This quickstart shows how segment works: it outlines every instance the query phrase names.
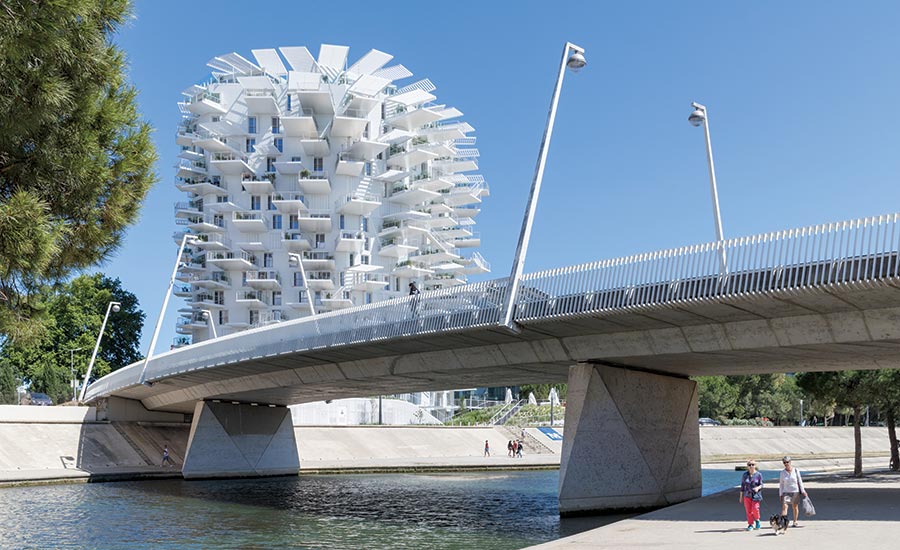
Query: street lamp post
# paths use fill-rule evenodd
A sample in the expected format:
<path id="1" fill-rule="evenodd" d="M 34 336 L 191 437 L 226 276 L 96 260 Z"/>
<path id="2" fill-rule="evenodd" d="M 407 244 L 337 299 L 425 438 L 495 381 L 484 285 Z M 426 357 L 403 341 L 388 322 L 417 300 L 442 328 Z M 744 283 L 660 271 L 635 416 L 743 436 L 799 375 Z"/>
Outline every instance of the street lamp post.
<path id="1" fill-rule="evenodd" d="M 217 332 L 215 326 L 214 318 L 212 314 L 209 310 L 201 310 L 202 317 L 207 321 L 213 340 L 217 338 Z"/>
<path id="2" fill-rule="evenodd" d="M 804 420 L 803 411 L 803 399 L 801 399 L 799 400 L 800 404 L 800 420 L 802 426 L 803 424 L 803 418 Z"/>
<path id="3" fill-rule="evenodd" d="M 586 65 L 583 48 L 567 42 L 564 48 L 556 84 L 552 97 L 546 125 L 541 144 L 532 184 L 509 279 L 507 285 L 506 310 L 503 325 L 509 329 L 518 332 L 514 319 L 515 298 L 517 293 L 524 265 L 538 199 L 550 141 L 555 120 L 558 101 L 566 68 L 577 71 Z"/>
<path id="4" fill-rule="evenodd" d="M 164 298 L 160 313 L 158 318 L 150 344 L 144 360 L 139 379 L 139 384 L 145 384 L 146 370 L 155 347 L 164 318 L 165 313 L 171 292 L 174 285 L 178 269 L 181 263 L 184 250 L 187 243 L 193 243 L 197 241 L 197 236 L 185 233 L 181 241 L 176 259 Z"/>
<path id="5" fill-rule="evenodd" d="M 71 380 L 73 392 L 73 401 L 77 400 L 78 396 L 77 389 L 77 379 L 74 372 L 74 352 L 83 350 L 86 348 L 73 348 L 68 350 L 70 353 L 70 370 Z"/>
<path id="6" fill-rule="evenodd" d="M 307 301 L 309 306 L 309 310 L 310 316 L 316 316 L 315 307 L 313 303 L 313 297 L 308 286 L 308 282 L 302 260 L 302 255 L 294 253 L 289 253 L 288 256 L 291 267 L 295 265 L 300 268 L 299 269 L 307 297 Z"/>
<path id="7" fill-rule="evenodd" d="M 83 402 L 92 371 L 100 345 L 101 339 L 104 333 L 105 329 L 110 313 L 120 311 L 120 303 L 111 301 L 108 305 L 101 327 L 87 370 L 79 400 Z"/>
<path id="8" fill-rule="evenodd" d="M 712 152 L 708 118 L 708 112 L 706 106 L 693 101 L 692 106 L 694 110 L 691 114 L 688 119 L 691 124 L 696 127 L 702 125 L 704 129 L 706 148 L 711 189 L 711 194 L 717 242 L 719 248 L 721 273 L 724 275 L 727 271 L 726 255 L 723 243 L 724 239 L 718 197 L 713 156 Z"/>

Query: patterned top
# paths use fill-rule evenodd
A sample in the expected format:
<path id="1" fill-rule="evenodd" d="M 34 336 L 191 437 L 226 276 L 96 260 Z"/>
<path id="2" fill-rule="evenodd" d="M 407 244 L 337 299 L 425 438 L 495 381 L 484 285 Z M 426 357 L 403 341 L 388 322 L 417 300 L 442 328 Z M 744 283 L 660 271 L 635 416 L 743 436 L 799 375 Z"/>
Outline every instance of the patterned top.
<path id="1" fill-rule="evenodd" d="M 753 488 L 758 487 L 762 488 L 763 484 L 762 476 L 759 472 L 755 472 L 752 476 L 749 472 L 745 472 L 742 477 L 741 486 L 741 491 L 744 497 L 748 498 L 752 498 L 753 492 L 754 494 Z"/>

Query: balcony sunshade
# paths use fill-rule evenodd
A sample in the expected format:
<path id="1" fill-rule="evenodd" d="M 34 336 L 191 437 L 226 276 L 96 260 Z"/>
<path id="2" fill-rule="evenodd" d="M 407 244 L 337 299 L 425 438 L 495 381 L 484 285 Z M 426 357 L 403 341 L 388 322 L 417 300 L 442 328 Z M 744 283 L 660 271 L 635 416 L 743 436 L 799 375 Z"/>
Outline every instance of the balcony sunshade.
<path id="1" fill-rule="evenodd" d="M 413 73 L 401 64 L 381 69 L 372 73 L 372 75 L 382 78 L 385 78 L 392 81 L 407 78 L 413 76 Z"/>
<path id="2" fill-rule="evenodd" d="M 287 70 L 282 62 L 275 49 L 255 49 L 251 51 L 259 65 L 268 73 L 275 76 L 287 75 Z"/>
<path id="3" fill-rule="evenodd" d="M 314 72 L 307 72 L 289 71 L 288 89 L 292 91 L 301 91 L 299 90 L 315 91 L 319 89 L 319 84 L 321 80 L 321 74 Z"/>
<path id="4" fill-rule="evenodd" d="M 245 76 L 236 78 L 245 90 L 274 90 L 275 88 L 269 77 L 263 76 Z"/>
<path id="5" fill-rule="evenodd" d="M 262 72 L 262 69 L 238 54 L 233 52 L 231 53 L 215 57 L 206 64 L 214 69 L 228 73 L 232 73 L 246 75 Z"/>
<path id="6" fill-rule="evenodd" d="M 424 92 L 429 92 L 433 91 L 437 88 L 430 80 L 426 78 L 401 88 L 397 90 L 397 94 L 403 94 L 415 90 L 420 90 Z"/>
<path id="7" fill-rule="evenodd" d="M 316 62 L 306 47 L 281 47 L 279 50 L 294 71 L 303 72 L 313 72 L 317 71 Z"/>
<path id="8" fill-rule="evenodd" d="M 346 62 L 347 57 L 350 47 L 325 44 L 322 44 L 319 51 L 318 64 L 320 67 L 333 69 L 339 72 L 343 70 Z"/>
<path id="9" fill-rule="evenodd" d="M 384 89 L 390 82 L 390 80 L 366 74 L 362 76 L 353 84 L 349 90 L 352 93 L 372 97 L 376 95 Z"/>
<path id="10" fill-rule="evenodd" d="M 180 92 L 184 95 L 189 97 L 193 97 L 202 92 L 206 89 L 197 85 L 193 85 Z"/>
<path id="11" fill-rule="evenodd" d="M 435 96 L 421 90 L 416 89 L 387 98 L 388 101 L 401 104 L 407 106 L 424 103 L 431 101 L 437 98 Z"/>
<path id="12" fill-rule="evenodd" d="M 360 75 L 370 75 L 375 71 L 382 68 L 386 63 L 393 59 L 393 55 L 374 49 L 372 49 L 348 69 L 348 72 Z"/>

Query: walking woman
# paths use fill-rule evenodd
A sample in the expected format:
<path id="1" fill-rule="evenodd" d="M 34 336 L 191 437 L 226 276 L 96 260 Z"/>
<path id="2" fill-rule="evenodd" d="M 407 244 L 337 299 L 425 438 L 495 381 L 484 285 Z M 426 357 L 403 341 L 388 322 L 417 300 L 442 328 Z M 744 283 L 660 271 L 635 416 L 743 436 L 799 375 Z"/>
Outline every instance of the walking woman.
<path id="1" fill-rule="evenodd" d="M 792 505 L 794 521 L 792 526 L 796 528 L 799 524 L 799 505 L 802 498 L 806 496 L 799 470 L 792 467 L 790 456 L 784 456 L 783 461 L 784 468 L 780 475 L 779 495 L 781 500 L 782 506 L 781 515 L 785 516 L 785 521 L 787 521 L 788 505 Z"/>
<path id="2" fill-rule="evenodd" d="M 760 503 L 762 500 L 762 492 L 763 484 L 762 475 L 756 470 L 757 462 L 752 459 L 747 461 L 747 471 L 743 474 L 741 484 L 740 502 L 742 502 L 745 508 L 747 523 L 747 531 L 756 529 L 760 529 Z"/>

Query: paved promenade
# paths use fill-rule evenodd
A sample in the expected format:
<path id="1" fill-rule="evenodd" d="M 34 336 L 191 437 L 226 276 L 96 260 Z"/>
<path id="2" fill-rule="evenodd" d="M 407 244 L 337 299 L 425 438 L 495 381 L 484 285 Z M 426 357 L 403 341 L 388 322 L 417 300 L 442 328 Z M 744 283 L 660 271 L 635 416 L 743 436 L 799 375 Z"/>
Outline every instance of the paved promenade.
<path id="1" fill-rule="evenodd" d="M 729 550 L 776 548 L 827 550 L 870 550 L 896 548 L 900 539 L 900 473 L 880 472 L 861 479 L 848 478 L 846 474 L 823 476 L 806 481 L 806 487 L 818 512 L 814 518 L 801 517 L 801 526 L 789 529 L 785 535 L 777 536 L 768 524 L 768 517 L 779 509 L 777 484 L 769 483 L 764 493 L 762 530 L 746 532 L 743 508 L 739 503 L 737 490 L 731 490 L 638 516 L 558 540 L 532 547 L 532 550 L 642 549 Z"/>

